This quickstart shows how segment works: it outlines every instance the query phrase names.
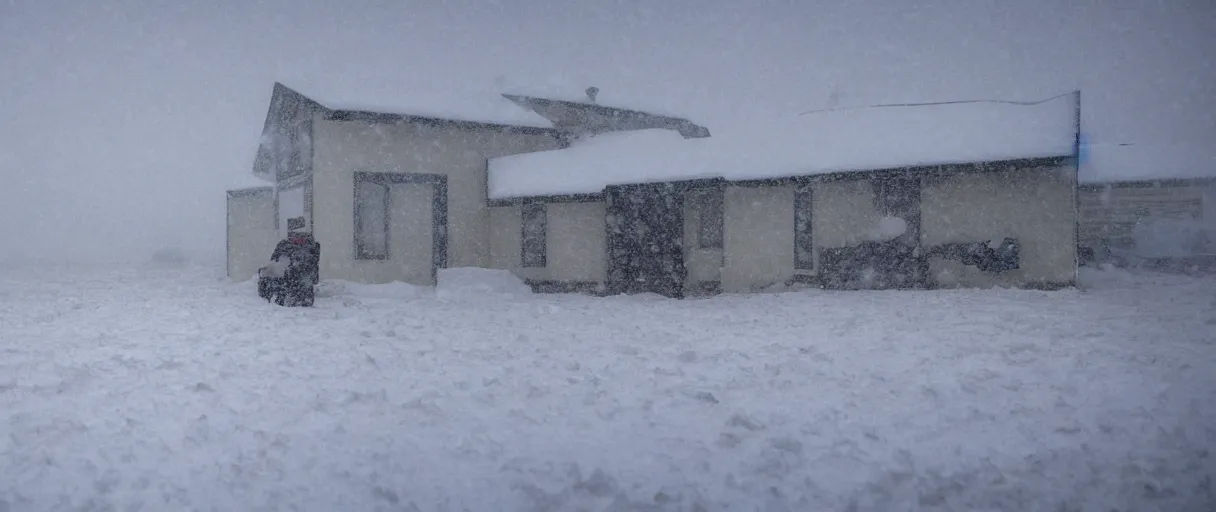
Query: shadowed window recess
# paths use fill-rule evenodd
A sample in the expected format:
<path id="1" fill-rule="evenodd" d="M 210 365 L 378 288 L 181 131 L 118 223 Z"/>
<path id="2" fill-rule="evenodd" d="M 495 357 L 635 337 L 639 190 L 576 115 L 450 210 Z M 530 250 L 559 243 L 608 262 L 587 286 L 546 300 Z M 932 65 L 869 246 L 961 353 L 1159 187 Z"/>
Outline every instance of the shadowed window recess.
<path id="1" fill-rule="evenodd" d="M 544 268 L 547 264 L 547 242 L 546 238 L 547 228 L 547 212 L 544 204 L 530 204 L 522 207 L 521 232 L 521 266 L 527 268 Z"/>
<path id="2" fill-rule="evenodd" d="M 813 198 L 811 185 L 807 183 L 800 183 L 795 190 L 794 202 L 795 228 L 794 238 L 795 258 L 795 270 L 810 271 L 815 270 L 814 259 L 813 230 L 812 220 L 813 216 L 812 203 Z"/>

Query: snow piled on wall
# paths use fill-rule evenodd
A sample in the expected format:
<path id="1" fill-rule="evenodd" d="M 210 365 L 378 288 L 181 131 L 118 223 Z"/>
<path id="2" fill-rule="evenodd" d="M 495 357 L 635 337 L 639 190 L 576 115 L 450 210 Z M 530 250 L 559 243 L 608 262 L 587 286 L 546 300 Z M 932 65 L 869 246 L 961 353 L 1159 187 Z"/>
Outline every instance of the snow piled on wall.
<path id="1" fill-rule="evenodd" d="M 490 160 L 489 195 L 495 199 L 528 196 L 598 193 L 607 185 L 707 178 L 743 180 L 901 167 L 1072 155 L 1075 135 L 1074 103 L 1069 95 L 1037 105 L 963 104 L 824 112 L 792 116 L 746 126 L 709 127 L 712 137 L 686 140 L 674 131 L 658 129 L 608 133 L 577 141 L 570 148 L 499 157 Z"/>
<path id="2" fill-rule="evenodd" d="M 458 298 L 494 296 L 508 297 L 533 295 L 531 288 L 517 277 L 505 270 L 486 269 L 472 267 L 443 268 L 437 271 L 437 296 L 445 298 Z"/>
<path id="3" fill-rule="evenodd" d="M 899 217 L 888 217 L 881 217 L 877 222 L 873 235 L 873 239 L 881 241 L 885 241 L 894 239 L 903 235 L 907 232 L 907 221 Z"/>

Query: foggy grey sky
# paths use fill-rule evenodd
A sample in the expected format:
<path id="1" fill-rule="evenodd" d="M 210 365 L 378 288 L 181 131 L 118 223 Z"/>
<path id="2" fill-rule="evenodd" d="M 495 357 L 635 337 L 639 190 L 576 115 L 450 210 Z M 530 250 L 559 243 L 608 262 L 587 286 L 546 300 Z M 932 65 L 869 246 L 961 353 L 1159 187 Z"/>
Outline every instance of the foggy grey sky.
<path id="1" fill-rule="evenodd" d="M 378 105 L 398 111 L 453 112 L 499 92 L 580 94 L 586 86 L 597 85 L 603 103 L 661 109 L 713 127 L 826 106 L 974 98 L 1040 99 L 1077 88 L 1083 89 L 1085 131 L 1094 142 L 1132 142 L 1145 151 L 1170 147 L 1200 148 L 1216 140 L 1216 70 L 1210 60 L 1216 45 L 1216 5 L 1209 0 L 851 1 L 847 2 L 666 0 L 532 1 L 453 0 L 432 2 L 267 0 L 220 2 L 0 0 L 0 102 L 4 111 L 0 135 L 0 261 L 38 257 L 76 259 L 90 253 L 101 259 L 144 258 L 157 247 L 180 246 L 209 261 L 222 262 L 224 242 L 224 190 L 246 184 L 274 80 L 323 102 Z M 1166 162 L 1160 171 L 1216 175 L 1216 169 L 1172 168 Z M 1150 174 L 1158 170 L 1113 169 L 1108 172 Z"/>

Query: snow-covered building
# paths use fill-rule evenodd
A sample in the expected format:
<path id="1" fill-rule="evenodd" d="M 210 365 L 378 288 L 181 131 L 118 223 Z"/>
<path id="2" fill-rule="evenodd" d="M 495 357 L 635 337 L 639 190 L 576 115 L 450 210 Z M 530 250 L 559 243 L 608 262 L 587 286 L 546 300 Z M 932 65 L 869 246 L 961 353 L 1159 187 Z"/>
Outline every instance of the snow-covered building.
<path id="1" fill-rule="evenodd" d="M 1075 284 L 1077 268 L 1077 174 L 1075 109 L 1068 97 L 1034 106 L 969 104 L 794 115 L 754 125 L 708 129 L 684 119 L 598 105 L 590 88 L 588 103 L 503 94 L 503 99 L 536 122 L 493 122 L 331 109 L 276 83 L 253 173 L 274 185 L 229 193 L 229 273 L 235 278 L 248 278 L 287 229 L 310 229 L 322 246 L 322 276 L 356 281 L 434 284 L 439 267 L 478 267 L 510 270 L 540 291 L 655 292 L 670 296 L 759 290 L 800 281 L 836 288 L 884 288 L 986 286 L 1054 288 Z"/>
<path id="2" fill-rule="evenodd" d="M 293 229 L 309 230 L 322 246 L 321 272 L 324 277 L 376 283 L 399 281 L 425 285 L 435 283 L 437 269 L 447 267 L 491 267 L 490 227 L 493 223 L 486 194 L 488 160 L 495 157 L 565 147 L 571 138 L 624 129 L 668 128 L 695 138 L 709 135 L 706 130 L 686 120 L 588 103 L 503 95 L 482 119 L 387 113 L 359 108 L 334 108 L 320 103 L 276 82 L 272 95 L 252 173 L 264 184 L 228 191 L 227 273 L 232 279 L 249 279 L 264 265 L 276 242 Z"/>
<path id="3" fill-rule="evenodd" d="M 1055 288 L 1075 284 L 1077 268 L 1076 106 L 1068 96 L 1038 105 L 966 104 L 916 108 L 820 113 L 745 127 L 714 128 L 714 137 L 683 140 L 669 131 L 648 130 L 584 137 L 565 148 L 490 159 L 491 266 L 511 269 L 540 288 L 559 290 L 597 288 L 611 293 L 649 291 L 672 295 L 700 292 L 741 292 L 804 281 L 834 288 L 878 288 L 988 286 Z"/>

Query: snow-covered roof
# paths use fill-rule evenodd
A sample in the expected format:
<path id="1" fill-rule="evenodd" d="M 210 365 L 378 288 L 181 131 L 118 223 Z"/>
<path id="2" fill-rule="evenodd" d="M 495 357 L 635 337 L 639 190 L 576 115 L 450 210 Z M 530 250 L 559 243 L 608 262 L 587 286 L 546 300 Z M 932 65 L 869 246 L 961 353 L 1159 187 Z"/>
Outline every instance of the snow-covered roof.
<path id="1" fill-rule="evenodd" d="M 841 172 L 1072 155 L 1075 132 L 1075 113 L 1070 95 L 1036 105 L 977 103 L 824 112 L 791 116 L 749 126 L 711 127 L 712 137 L 687 140 L 671 130 L 643 130 L 603 134 L 574 142 L 569 148 L 500 157 L 490 160 L 489 195 L 491 199 L 554 195 L 599 193 L 607 185 L 709 178 L 736 180 L 762 179 Z"/>
<path id="2" fill-rule="evenodd" d="M 402 90 L 392 101 L 366 101 L 354 100 L 334 101 L 318 99 L 318 101 L 333 110 L 360 111 L 484 123 L 544 128 L 553 128 L 548 120 L 532 111 L 522 108 L 501 95 L 501 91 L 487 90 L 474 91 L 461 95 L 458 101 L 454 100 L 451 93 L 446 92 Z"/>
<path id="3" fill-rule="evenodd" d="M 422 94 L 411 94 L 407 91 L 399 91 L 399 95 L 409 99 L 392 103 L 332 102 L 320 101 L 277 82 L 274 86 L 258 149 L 254 157 L 253 174 L 264 179 L 272 179 L 284 168 L 293 166 L 291 160 L 304 143 L 300 141 L 293 125 L 316 113 L 321 113 L 332 119 L 389 119 L 395 121 L 434 121 L 464 123 L 481 123 L 514 127 L 552 129 L 554 125 L 541 115 L 520 106 L 498 94 L 472 95 L 464 101 L 456 102 L 447 95 L 438 95 L 433 92 Z"/>
<path id="4" fill-rule="evenodd" d="M 414 89 L 397 85 L 389 87 L 382 84 L 340 80 L 336 81 L 304 79 L 292 82 L 290 89 L 323 106 L 328 110 L 362 112 L 449 120 L 543 128 L 552 128 L 552 124 L 545 118 L 508 100 L 501 95 L 504 91 L 492 85 L 483 86 L 470 84 L 457 90 L 447 89 Z M 276 87 L 288 88 L 278 83 Z"/>
<path id="5" fill-rule="evenodd" d="M 1161 180 L 1216 179 L 1216 149 L 1204 144 L 1136 144 L 1124 146 L 1098 141 L 1092 141 L 1085 146 L 1078 179 L 1085 184 Z"/>
<path id="6" fill-rule="evenodd" d="M 232 191 L 264 187 L 273 187 L 275 182 L 266 180 L 252 174 L 240 173 L 228 182 L 228 186 L 227 190 Z"/>
<path id="7" fill-rule="evenodd" d="M 683 118 L 654 114 L 648 112 L 581 101 L 572 101 L 511 94 L 503 94 L 503 96 L 523 108 L 534 112 L 546 118 L 556 127 L 571 133 L 582 135 L 608 132 L 660 128 L 677 130 L 686 138 L 698 138 L 710 136 L 708 129 Z"/>

